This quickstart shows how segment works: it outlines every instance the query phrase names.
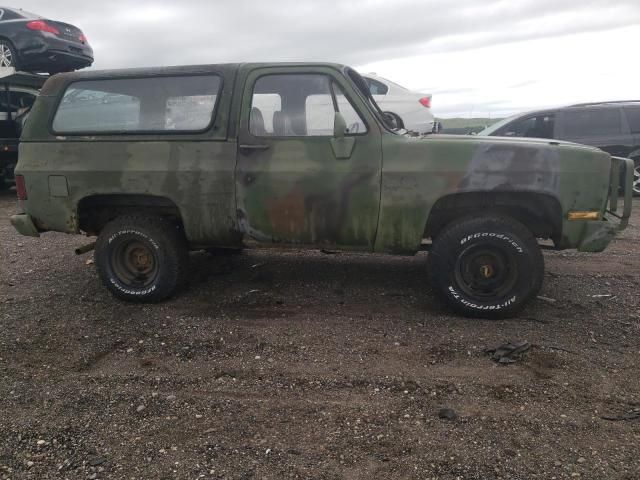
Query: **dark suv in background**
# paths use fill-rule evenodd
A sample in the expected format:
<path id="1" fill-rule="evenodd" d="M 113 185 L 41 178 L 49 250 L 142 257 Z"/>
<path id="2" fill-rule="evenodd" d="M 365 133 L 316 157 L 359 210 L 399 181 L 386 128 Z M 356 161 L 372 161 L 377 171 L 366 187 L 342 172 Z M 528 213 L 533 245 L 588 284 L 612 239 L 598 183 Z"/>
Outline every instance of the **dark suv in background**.
<path id="1" fill-rule="evenodd" d="M 530 112 L 505 119 L 489 127 L 478 134 L 485 136 L 530 137 L 557 139 L 598 147 L 614 156 L 633 158 L 635 166 L 633 190 L 636 196 L 640 195 L 640 101 L 616 101 L 608 102 L 579 104 L 562 108 Z"/>

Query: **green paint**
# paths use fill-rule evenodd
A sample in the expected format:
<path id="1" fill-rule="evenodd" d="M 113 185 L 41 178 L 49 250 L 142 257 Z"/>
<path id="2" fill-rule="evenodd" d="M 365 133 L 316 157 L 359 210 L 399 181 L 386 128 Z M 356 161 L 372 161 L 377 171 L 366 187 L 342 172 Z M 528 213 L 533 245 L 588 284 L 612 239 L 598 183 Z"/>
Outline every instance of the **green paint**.
<path id="1" fill-rule="evenodd" d="M 79 233 L 77 204 L 84 198 L 94 195 L 146 194 L 170 200 L 178 207 L 189 242 L 194 246 L 211 245 L 233 246 L 243 242 L 306 246 L 329 246 L 354 250 L 409 254 L 417 252 L 433 207 L 440 199 L 453 194 L 511 192 L 544 194 L 557 200 L 563 219 L 554 219 L 563 226 L 556 246 L 591 251 L 603 250 L 615 233 L 611 222 L 566 221 L 566 214 L 573 210 L 598 210 L 604 218 L 611 176 L 611 157 L 600 150 L 579 145 L 541 140 L 462 136 L 432 135 L 420 138 L 397 134 L 387 129 L 340 64 L 229 64 L 114 72 L 83 72 L 57 75 L 46 82 L 25 129 L 16 173 L 25 177 L 29 198 L 23 203 L 24 215 L 13 221 L 21 234 L 35 234 L 35 229 Z M 204 132 L 125 135 L 55 136 L 48 127 L 59 98 L 72 81 L 133 76 L 184 75 L 215 72 L 224 79 L 212 127 Z M 276 74 L 323 74 L 338 84 L 367 127 L 366 133 L 342 136 L 340 132 L 317 137 L 254 137 L 249 130 L 253 83 L 264 74 Z M 61 195 L 63 178 L 68 195 Z M 52 193 L 51 175 L 56 177 Z"/>

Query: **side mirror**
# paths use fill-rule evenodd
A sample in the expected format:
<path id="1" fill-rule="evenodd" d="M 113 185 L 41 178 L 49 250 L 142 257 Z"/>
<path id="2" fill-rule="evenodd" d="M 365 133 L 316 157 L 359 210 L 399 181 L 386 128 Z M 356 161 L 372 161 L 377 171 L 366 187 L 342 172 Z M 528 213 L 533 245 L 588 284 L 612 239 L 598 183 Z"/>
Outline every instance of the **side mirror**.
<path id="1" fill-rule="evenodd" d="M 385 121 L 390 128 L 395 129 L 405 129 L 403 119 L 393 112 L 385 111 L 383 113 Z"/>
<path id="2" fill-rule="evenodd" d="M 345 138 L 347 128 L 345 119 L 340 112 L 336 112 L 334 116 L 334 132 L 333 134 L 334 138 Z"/>

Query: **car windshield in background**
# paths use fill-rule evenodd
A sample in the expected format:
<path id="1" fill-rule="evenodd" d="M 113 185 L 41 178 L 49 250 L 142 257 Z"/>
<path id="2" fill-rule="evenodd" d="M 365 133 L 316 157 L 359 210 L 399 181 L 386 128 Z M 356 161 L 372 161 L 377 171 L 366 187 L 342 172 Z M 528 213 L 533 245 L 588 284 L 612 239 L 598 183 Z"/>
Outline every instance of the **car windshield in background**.
<path id="1" fill-rule="evenodd" d="M 187 76 L 166 77 L 79 81 L 70 85 L 63 97 L 53 122 L 53 130 L 60 133 L 71 133 L 90 132 L 94 133 L 121 132 L 128 133 L 162 131 L 197 131 L 205 129 L 211 122 L 221 82 L 217 75 Z"/>

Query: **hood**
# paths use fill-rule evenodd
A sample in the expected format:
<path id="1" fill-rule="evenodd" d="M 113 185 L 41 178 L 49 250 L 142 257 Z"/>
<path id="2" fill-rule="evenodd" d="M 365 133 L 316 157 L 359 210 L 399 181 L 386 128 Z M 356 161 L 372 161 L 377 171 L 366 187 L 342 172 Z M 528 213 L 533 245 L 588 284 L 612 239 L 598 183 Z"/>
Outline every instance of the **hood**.
<path id="1" fill-rule="evenodd" d="M 439 134 L 429 134 L 419 137 L 425 139 L 433 138 L 444 139 L 449 139 L 458 142 L 467 142 L 481 144 L 511 145 L 518 146 L 549 146 L 547 145 L 564 147 L 581 148 L 592 151 L 601 150 L 595 147 L 562 140 L 524 137 L 509 137 L 489 136 L 467 135 Z"/>

